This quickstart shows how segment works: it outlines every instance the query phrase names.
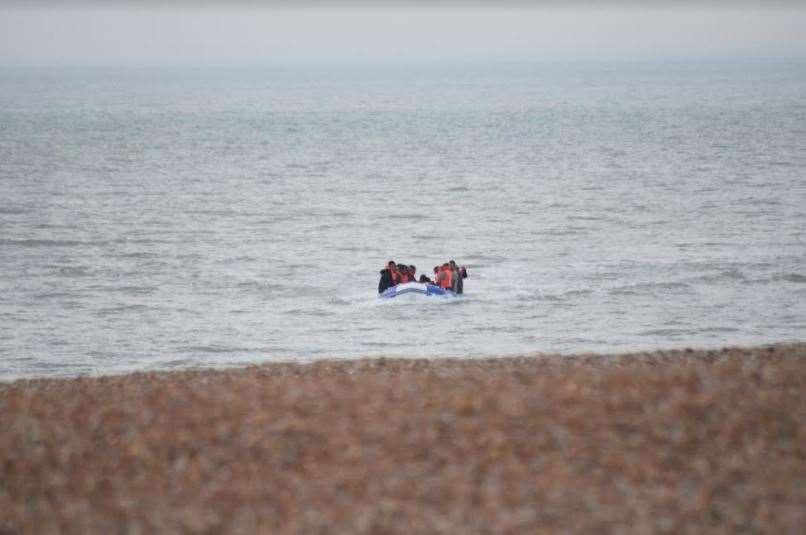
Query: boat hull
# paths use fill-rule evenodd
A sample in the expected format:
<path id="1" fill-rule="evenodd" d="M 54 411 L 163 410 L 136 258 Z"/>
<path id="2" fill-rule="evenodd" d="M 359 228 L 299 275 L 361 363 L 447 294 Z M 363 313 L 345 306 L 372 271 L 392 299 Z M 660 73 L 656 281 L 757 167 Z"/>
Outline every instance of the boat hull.
<path id="1" fill-rule="evenodd" d="M 378 296 L 381 298 L 393 298 L 405 294 L 417 294 L 429 296 L 435 295 L 442 296 L 453 296 L 456 294 L 449 290 L 444 289 L 432 284 L 412 282 L 409 283 L 399 284 L 393 287 L 388 288 Z"/>

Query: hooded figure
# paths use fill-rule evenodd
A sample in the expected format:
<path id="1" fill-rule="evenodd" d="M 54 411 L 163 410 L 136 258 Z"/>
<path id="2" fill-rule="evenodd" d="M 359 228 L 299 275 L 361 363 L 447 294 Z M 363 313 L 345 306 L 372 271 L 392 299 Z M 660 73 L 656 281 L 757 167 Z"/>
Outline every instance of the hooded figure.
<path id="1" fill-rule="evenodd" d="M 463 279 L 467 278 L 467 272 L 465 267 L 459 267 L 453 259 L 449 263 L 452 274 L 452 290 L 457 294 L 463 294 Z"/>
<path id="2" fill-rule="evenodd" d="M 378 287 L 378 293 L 381 294 L 388 288 L 396 285 L 396 265 L 394 261 L 389 261 L 386 268 L 380 271 L 380 279 Z"/>

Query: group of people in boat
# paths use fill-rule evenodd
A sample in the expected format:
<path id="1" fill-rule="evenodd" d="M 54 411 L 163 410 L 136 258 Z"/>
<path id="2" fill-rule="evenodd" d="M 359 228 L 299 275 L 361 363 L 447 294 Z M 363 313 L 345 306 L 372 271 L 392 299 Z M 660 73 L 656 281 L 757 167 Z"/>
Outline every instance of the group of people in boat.
<path id="1" fill-rule="evenodd" d="M 390 260 L 385 268 L 380 271 L 380 279 L 378 289 L 379 295 L 391 287 L 410 282 L 417 282 L 437 285 L 441 288 L 452 291 L 457 294 L 463 294 L 463 279 L 468 278 L 467 269 L 463 266 L 459 267 L 453 259 L 433 269 L 433 279 L 422 273 L 417 279 L 417 268 L 413 265 L 399 264 Z"/>

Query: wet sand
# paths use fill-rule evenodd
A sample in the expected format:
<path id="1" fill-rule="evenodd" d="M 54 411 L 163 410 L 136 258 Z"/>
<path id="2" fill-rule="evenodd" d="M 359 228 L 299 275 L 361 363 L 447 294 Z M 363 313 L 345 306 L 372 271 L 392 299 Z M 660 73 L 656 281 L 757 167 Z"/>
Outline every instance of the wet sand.
<path id="1" fill-rule="evenodd" d="M 722 532 L 799 533 L 806 524 L 806 343 L 711 351 L 677 351 L 611 356 L 536 356 L 490 360 L 403 360 L 327 361 L 309 365 L 275 364 L 231 370 L 146 373 L 97 378 L 24 380 L 0 386 L 0 533 L 119 533 L 182 532 L 349 533 Z"/>

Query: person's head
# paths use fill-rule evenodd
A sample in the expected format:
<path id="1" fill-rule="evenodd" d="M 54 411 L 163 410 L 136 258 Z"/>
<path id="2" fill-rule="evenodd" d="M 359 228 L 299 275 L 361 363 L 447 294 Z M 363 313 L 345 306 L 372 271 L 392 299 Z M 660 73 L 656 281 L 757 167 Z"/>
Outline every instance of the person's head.
<path id="1" fill-rule="evenodd" d="M 445 263 L 442 265 L 442 269 L 445 270 L 446 270 L 450 269 L 450 265 L 449 263 Z"/>
<path id="2" fill-rule="evenodd" d="M 387 264 L 387 268 L 390 270 L 394 270 L 396 269 L 396 265 L 394 261 L 390 260 Z"/>
<path id="3" fill-rule="evenodd" d="M 428 279 L 426 275 L 424 274 L 423 273 L 420 277 L 419 281 L 420 283 L 424 283 L 428 282 Z"/>
<path id="4" fill-rule="evenodd" d="M 408 267 L 404 264 L 402 264 L 398 266 L 398 270 L 402 273 L 408 273 Z"/>
<path id="5" fill-rule="evenodd" d="M 433 269 L 433 271 L 435 274 L 439 272 L 439 266 L 435 266 Z"/>
<path id="6" fill-rule="evenodd" d="M 409 267 L 409 271 L 413 276 L 416 272 L 416 266 L 412 265 L 410 265 Z"/>
<path id="7" fill-rule="evenodd" d="M 456 269 L 456 262 L 454 260 L 450 260 L 449 265 L 452 270 Z"/>

